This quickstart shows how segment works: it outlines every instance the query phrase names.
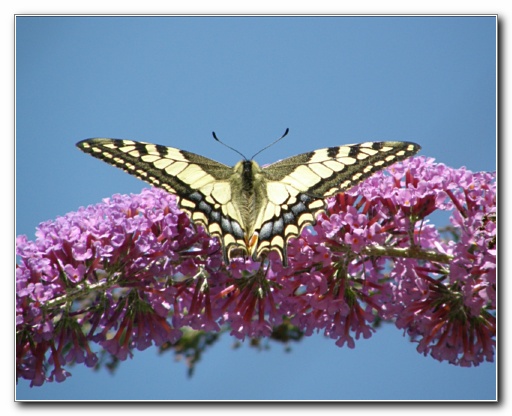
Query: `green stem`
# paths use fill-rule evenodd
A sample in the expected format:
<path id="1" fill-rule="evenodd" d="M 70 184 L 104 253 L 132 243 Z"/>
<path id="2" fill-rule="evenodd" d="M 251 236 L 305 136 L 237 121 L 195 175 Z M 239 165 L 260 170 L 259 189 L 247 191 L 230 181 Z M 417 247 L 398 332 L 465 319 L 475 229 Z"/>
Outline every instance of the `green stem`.
<path id="1" fill-rule="evenodd" d="M 68 292 L 45 303 L 45 308 L 49 308 L 58 306 L 72 301 L 83 297 L 89 293 L 96 290 L 104 290 L 110 288 L 118 283 L 110 282 L 107 280 L 92 284 L 87 284 L 79 285 L 74 288 Z"/>
<path id="2" fill-rule="evenodd" d="M 425 250 L 415 246 L 407 248 L 386 247 L 380 246 L 371 246 L 363 248 L 362 252 L 363 254 L 375 256 L 401 257 L 406 258 L 411 258 L 423 260 L 435 261 L 441 263 L 449 264 L 453 260 L 453 256 L 445 254 L 432 250 Z"/>

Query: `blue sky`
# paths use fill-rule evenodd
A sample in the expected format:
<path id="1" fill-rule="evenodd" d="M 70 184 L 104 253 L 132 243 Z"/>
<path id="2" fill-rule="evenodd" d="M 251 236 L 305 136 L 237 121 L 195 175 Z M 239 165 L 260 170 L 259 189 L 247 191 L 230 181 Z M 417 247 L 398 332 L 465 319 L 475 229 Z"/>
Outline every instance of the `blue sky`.
<path id="1" fill-rule="evenodd" d="M 422 154 L 453 167 L 490 171 L 496 170 L 496 21 L 494 17 L 17 17 L 16 21 L 16 232 L 33 238 L 36 225 L 118 193 L 138 193 L 146 184 L 77 150 L 75 142 L 89 137 L 114 137 L 153 142 L 192 151 L 232 166 L 241 157 L 216 143 L 211 136 L 212 129 L 225 142 L 250 156 L 290 128 L 290 133 L 283 141 L 257 156 L 261 165 L 316 148 L 373 140 L 410 140 L 422 145 Z M 487 362 L 474 369 L 459 368 L 419 355 L 401 332 L 387 325 L 368 340 L 359 340 L 353 350 L 338 347 L 320 335 L 306 339 L 286 353 L 276 344 L 270 351 L 258 352 L 246 346 L 234 351 L 228 336 L 205 354 L 192 379 L 187 378 L 185 364 L 174 362 L 171 356 L 157 356 L 156 348 L 136 353 L 133 359 L 123 363 L 114 376 L 77 366 L 69 380 L 31 389 L 24 380 L 17 385 L 17 399 L 75 399 L 272 400 L 285 399 L 352 400 L 434 400 L 495 399 L 496 366 Z"/>

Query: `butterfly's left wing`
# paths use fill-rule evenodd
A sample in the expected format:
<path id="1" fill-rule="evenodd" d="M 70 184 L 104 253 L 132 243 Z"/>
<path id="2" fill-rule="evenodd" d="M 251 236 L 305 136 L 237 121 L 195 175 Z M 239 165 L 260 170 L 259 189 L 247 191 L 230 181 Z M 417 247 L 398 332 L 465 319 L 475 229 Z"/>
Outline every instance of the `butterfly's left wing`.
<path id="1" fill-rule="evenodd" d="M 224 258 L 228 259 L 226 249 L 232 246 L 240 246 L 245 247 L 245 227 L 238 206 L 234 200 L 231 185 L 232 168 L 208 158 L 187 151 L 155 144 L 118 139 L 102 138 L 95 138 L 78 142 L 77 146 L 83 151 L 149 183 L 177 196 L 180 208 L 187 213 L 193 221 L 202 225 L 210 235 L 219 237 L 222 244 Z"/>
<path id="2" fill-rule="evenodd" d="M 361 144 L 347 145 L 322 149 L 288 158 L 263 168 L 268 202 L 265 210 L 261 212 L 257 219 L 255 228 L 259 229 L 257 246 L 255 250 L 256 256 L 267 250 L 276 250 L 286 264 L 286 247 L 288 239 L 298 236 L 304 227 L 316 223 L 316 215 L 325 209 L 325 198 L 351 188 L 376 172 L 401 160 L 408 158 L 420 150 L 420 146 L 410 142 L 370 142 Z"/>

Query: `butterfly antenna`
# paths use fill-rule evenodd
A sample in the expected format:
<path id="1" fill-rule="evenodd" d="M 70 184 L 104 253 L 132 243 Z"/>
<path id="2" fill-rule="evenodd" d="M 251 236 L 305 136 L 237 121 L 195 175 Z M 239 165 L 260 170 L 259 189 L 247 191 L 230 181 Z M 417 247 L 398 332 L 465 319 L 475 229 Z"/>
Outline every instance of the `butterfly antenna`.
<path id="1" fill-rule="evenodd" d="M 272 146 L 281 140 L 288 134 L 289 130 L 287 127 L 283 135 L 279 138 L 262 149 L 260 150 L 252 156 L 250 160 L 252 160 L 259 154 L 268 148 Z"/>
<path id="2" fill-rule="evenodd" d="M 226 144 L 219 139 L 218 138 L 215 133 L 216 132 L 212 132 L 213 137 L 216 141 L 230 149 L 242 156 L 245 160 L 248 160 L 245 155 L 244 155 L 240 152 L 232 147 Z"/>

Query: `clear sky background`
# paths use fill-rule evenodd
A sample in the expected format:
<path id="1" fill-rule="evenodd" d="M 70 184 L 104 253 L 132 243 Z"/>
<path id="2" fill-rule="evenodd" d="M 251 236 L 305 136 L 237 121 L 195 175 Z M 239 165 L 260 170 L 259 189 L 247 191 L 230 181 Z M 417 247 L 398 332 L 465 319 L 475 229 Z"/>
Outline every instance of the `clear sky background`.
<path id="1" fill-rule="evenodd" d="M 231 165 L 241 157 L 214 142 L 211 131 L 249 157 L 290 128 L 288 137 L 256 158 L 261 165 L 312 149 L 365 141 L 406 140 L 420 143 L 423 154 L 455 168 L 465 166 L 472 171 L 496 171 L 496 21 L 494 17 L 17 17 L 16 24 L 16 233 L 33 239 L 36 225 L 118 193 L 139 193 L 146 184 L 77 150 L 75 142 L 89 137 L 111 137 L 146 141 L 185 149 Z M 418 354 L 403 333 L 388 324 L 367 340 L 357 340 L 355 349 L 339 348 L 320 334 L 305 339 L 286 353 L 281 345 L 272 345 L 271 351 L 256 351 L 246 345 L 234 351 L 228 335 L 205 354 L 191 379 L 183 362 L 174 362 L 172 354 L 158 356 L 156 348 L 134 353 L 134 358 L 122 363 L 114 375 L 80 366 L 69 369 L 74 375 L 63 383 L 49 383 L 31 390 L 27 381 L 18 382 L 16 399 L 280 400 L 493 400 L 496 396 L 496 364 L 486 362 L 475 368 L 458 368 Z"/>

